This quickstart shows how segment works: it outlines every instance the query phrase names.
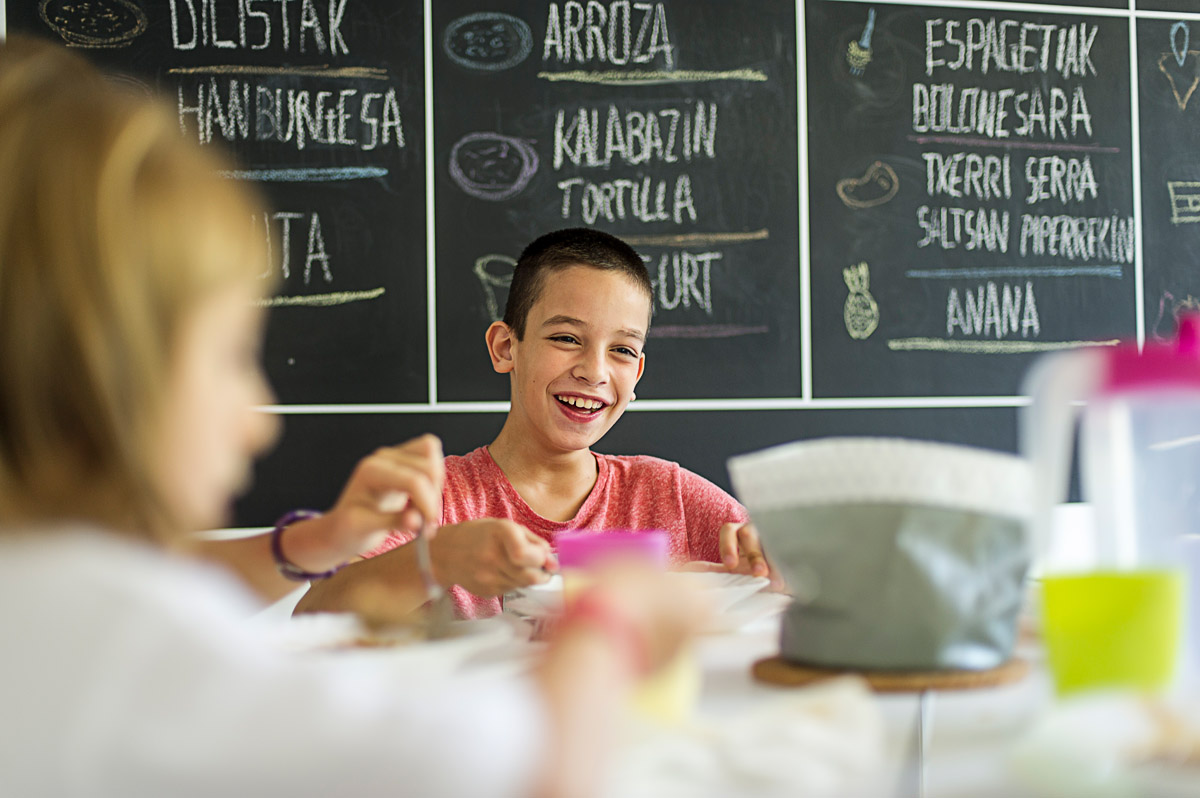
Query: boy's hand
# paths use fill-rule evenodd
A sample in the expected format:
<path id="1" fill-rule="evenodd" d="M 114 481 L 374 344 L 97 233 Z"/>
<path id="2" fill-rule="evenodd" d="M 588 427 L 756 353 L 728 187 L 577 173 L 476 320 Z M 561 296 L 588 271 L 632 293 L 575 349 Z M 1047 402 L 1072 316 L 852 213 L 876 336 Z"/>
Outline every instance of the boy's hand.
<path id="1" fill-rule="evenodd" d="M 515 522 L 498 519 L 480 519 L 442 527 L 430 544 L 435 576 L 442 586 L 459 585 L 473 594 L 484 598 L 498 596 L 517 588 L 544 582 L 548 577 L 547 571 L 557 569 L 550 545 L 544 540 Z"/>
<path id="2" fill-rule="evenodd" d="M 742 524 L 733 522 L 723 524 L 719 532 L 719 549 L 723 563 L 729 572 L 764 577 L 770 576 L 771 570 L 762 550 L 757 531 L 751 523 Z"/>
<path id="3" fill-rule="evenodd" d="M 721 564 L 695 560 L 684 564 L 680 570 L 696 572 L 720 572 L 742 574 L 770 578 L 774 589 L 782 589 L 782 582 L 771 567 L 762 550 L 757 531 L 751 523 L 730 522 L 723 525 L 719 531 L 719 549 L 722 560 Z"/>
<path id="4" fill-rule="evenodd" d="M 380 448 L 358 463 L 333 508 L 321 519 L 331 540 L 342 546 L 348 555 L 362 553 L 378 546 L 391 529 L 419 530 L 425 519 L 438 520 L 441 515 L 441 497 L 444 469 L 441 441 L 436 437 L 428 434 L 396 446 Z"/>

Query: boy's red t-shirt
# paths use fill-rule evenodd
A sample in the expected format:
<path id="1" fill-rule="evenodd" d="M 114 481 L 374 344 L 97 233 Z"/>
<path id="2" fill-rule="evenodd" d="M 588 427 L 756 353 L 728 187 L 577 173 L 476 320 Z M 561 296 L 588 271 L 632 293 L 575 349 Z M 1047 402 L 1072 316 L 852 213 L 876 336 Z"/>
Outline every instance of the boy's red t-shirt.
<path id="1" fill-rule="evenodd" d="M 535 513 L 518 494 L 484 446 L 465 455 L 445 457 L 446 476 L 441 523 L 445 525 L 483 518 L 503 518 L 515 521 L 552 544 L 558 532 L 581 530 L 666 530 L 669 538 L 669 553 L 672 566 L 695 560 L 720 562 L 718 534 L 723 523 L 748 521 L 747 511 L 735 499 L 710 481 L 672 462 L 649 456 L 615 456 L 594 453 L 599 468 L 596 484 L 574 518 L 564 522 L 551 521 Z M 480 598 L 455 585 L 450 589 L 459 618 L 483 618 L 501 612 L 500 598 Z M 366 556 L 376 556 L 411 541 L 413 535 L 394 531 L 382 545 Z"/>

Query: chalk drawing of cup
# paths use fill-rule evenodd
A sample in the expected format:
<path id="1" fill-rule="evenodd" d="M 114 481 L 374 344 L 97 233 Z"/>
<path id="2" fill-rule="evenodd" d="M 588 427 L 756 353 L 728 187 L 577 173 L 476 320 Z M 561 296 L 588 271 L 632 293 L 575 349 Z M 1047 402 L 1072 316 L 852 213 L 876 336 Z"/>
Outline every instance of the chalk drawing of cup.
<path id="1" fill-rule="evenodd" d="M 448 24 L 443 37 L 443 47 L 447 55 L 457 64 L 472 69 L 486 71 L 501 71 L 520 64 L 528 57 L 532 49 L 533 36 L 528 24 L 515 16 L 498 12 L 480 12 L 461 17 Z"/>
<path id="2" fill-rule="evenodd" d="M 41 0 L 38 8 L 41 19 L 65 41 L 67 45 L 88 48 L 113 48 L 126 46 L 147 30 L 148 22 L 144 10 L 136 3 L 129 0 Z"/>
<path id="3" fill-rule="evenodd" d="M 499 321 L 502 317 L 514 271 L 516 260 L 508 256 L 500 254 L 488 254 L 477 259 L 474 264 L 474 271 L 482 286 L 490 321 Z"/>
<path id="4" fill-rule="evenodd" d="M 539 160 L 536 152 L 530 144 L 524 140 L 491 132 L 478 132 L 466 135 L 455 144 L 451 151 L 449 168 L 450 176 L 459 187 L 469 195 L 482 200 L 501 201 L 516 195 L 526 187 L 538 169 Z"/>

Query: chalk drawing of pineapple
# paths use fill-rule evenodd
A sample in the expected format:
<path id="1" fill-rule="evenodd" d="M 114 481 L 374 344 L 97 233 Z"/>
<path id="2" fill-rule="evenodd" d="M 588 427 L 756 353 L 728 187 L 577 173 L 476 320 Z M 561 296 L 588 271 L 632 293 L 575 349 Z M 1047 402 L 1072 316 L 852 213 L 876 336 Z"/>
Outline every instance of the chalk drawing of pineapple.
<path id="1" fill-rule="evenodd" d="M 877 327 L 879 319 L 879 310 L 876 302 L 869 292 L 869 268 L 867 262 L 861 262 L 843 269 L 843 277 L 850 292 L 844 306 L 844 319 L 847 331 L 851 337 L 857 340 L 863 340 L 869 337 Z"/>

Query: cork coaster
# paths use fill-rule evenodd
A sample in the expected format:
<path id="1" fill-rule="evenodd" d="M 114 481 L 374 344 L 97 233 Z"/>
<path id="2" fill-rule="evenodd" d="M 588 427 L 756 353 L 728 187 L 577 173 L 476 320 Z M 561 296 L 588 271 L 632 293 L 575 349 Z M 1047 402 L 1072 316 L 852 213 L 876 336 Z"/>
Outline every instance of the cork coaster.
<path id="1" fill-rule="evenodd" d="M 782 686 L 801 686 L 844 675 L 856 675 L 865 679 L 873 690 L 880 692 L 917 692 L 925 690 L 955 690 L 994 687 L 1019 681 L 1030 671 L 1027 660 L 1015 657 L 993 669 L 979 670 L 893 671 L 887 670 L 863 670 L 827 668 L 789 663 L 777 655 L 753 663 L 752 674 L 757 681 Z"/>

